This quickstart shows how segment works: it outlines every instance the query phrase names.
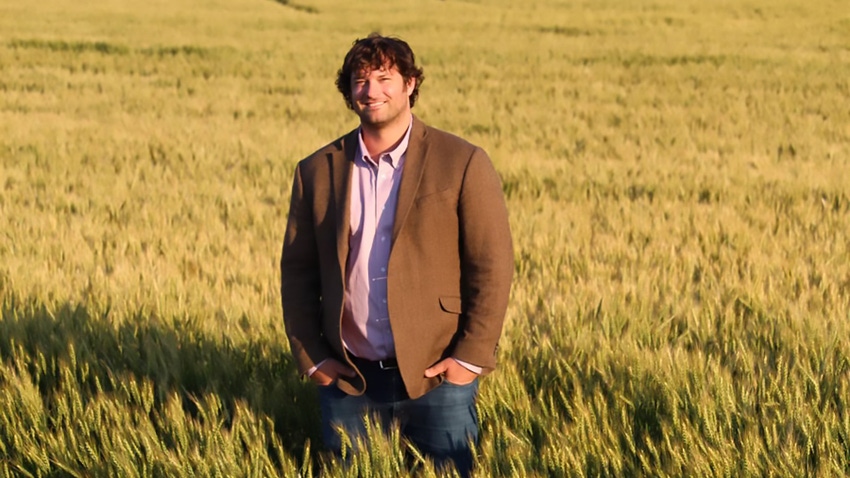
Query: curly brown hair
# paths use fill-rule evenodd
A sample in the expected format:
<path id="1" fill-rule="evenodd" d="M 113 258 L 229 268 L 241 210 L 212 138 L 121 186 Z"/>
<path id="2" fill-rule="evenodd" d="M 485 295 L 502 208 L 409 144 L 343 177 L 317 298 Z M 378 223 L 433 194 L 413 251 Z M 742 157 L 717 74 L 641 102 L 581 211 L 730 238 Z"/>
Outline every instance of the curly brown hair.
<path id="1" fill-rule="evenodd" d="M 349 109 L 353 109 L 351 94 L 351 79 L 353 74 L 366 70 L 396 67 L 406 83 L 415 78 L 414 90 L 409 97 L 410 107 L 415 104 L 420 86 L 424 78 L 423 70 L 415 64 L 415 56 L 409 45 L 404 41 L 395 37 L 386 37 L 376 33 L 371 33 L 367 38 L 355 40 L 350 50 L 346 55 L 342 66 L 338 72 L 336 83 L 337 88 L 343 96 Z"/>

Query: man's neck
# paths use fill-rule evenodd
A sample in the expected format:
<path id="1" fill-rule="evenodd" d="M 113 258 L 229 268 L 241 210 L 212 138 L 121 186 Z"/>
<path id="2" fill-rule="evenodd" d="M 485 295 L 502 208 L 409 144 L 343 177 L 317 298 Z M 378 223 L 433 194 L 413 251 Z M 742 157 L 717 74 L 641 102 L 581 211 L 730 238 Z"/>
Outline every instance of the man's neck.
<path id="1" fill-rule="evenodd" d="M 399 121 L 391 125 L 380 127 L 369 126 L 361 124 L 361 132 L 363 143 L 367 148 L 369 156 L 373 158 L 377 157 L 384 153 L 393 149 L 401 142 L 412 120 L 412 116 L 407 115 L 403 121 Z"/>

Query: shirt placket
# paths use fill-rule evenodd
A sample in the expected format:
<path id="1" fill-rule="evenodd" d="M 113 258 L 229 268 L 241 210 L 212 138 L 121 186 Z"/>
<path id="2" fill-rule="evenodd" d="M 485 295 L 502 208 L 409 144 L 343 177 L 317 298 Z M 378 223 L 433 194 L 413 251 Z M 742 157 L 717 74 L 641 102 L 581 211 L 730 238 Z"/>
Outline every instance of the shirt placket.
<path id="1" fill-rule="evenodd" d="M 373 241 L 377 247 L 373 247 L 373 254 L 370 263 L 370 273 L 372 285 L 370 289 L 370 309 L 372 313 L 369 319 L 372 324 L 372 333 L 380 336 L 382 340 L 378 341 L 383 347 L 378 351 L 380 355 L 390 356 L 393 351 L 393 341 L 390 327 L 387 303 L 387 271 L 389 251 L 388 245 L 392 211 L 388 212 L 386 208 L 392 185 L 392 170 L 391 159 L 390 155 L 384 155 L 373 169 L 373 180 L 374 202 L 372 209 Z"/>

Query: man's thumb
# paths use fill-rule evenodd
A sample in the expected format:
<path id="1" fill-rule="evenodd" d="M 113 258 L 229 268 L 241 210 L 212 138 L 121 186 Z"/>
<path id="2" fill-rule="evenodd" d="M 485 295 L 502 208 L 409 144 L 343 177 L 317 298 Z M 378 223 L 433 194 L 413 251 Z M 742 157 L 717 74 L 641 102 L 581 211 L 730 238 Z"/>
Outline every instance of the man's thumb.
<path id="1" fill-rule="evenodd" d="M 431 378 L 441 374 L 441 373 L 445 372 L 446 368 L 447 368 L 444 362 L 441 361 L 437 364 L 425 370 L 425 375 L 427 378 Z"/>

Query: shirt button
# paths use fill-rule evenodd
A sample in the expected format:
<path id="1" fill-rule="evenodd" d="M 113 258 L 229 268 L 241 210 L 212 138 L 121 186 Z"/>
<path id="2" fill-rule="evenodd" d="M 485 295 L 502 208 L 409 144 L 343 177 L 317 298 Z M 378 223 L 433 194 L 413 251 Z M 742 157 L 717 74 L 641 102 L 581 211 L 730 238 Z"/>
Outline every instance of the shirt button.
<path id="1" fill-rule="evenodd" d="M 386 268 L 384 267 L 382 267 L 381 270 L 382 272 L 386 272 Z"/>

